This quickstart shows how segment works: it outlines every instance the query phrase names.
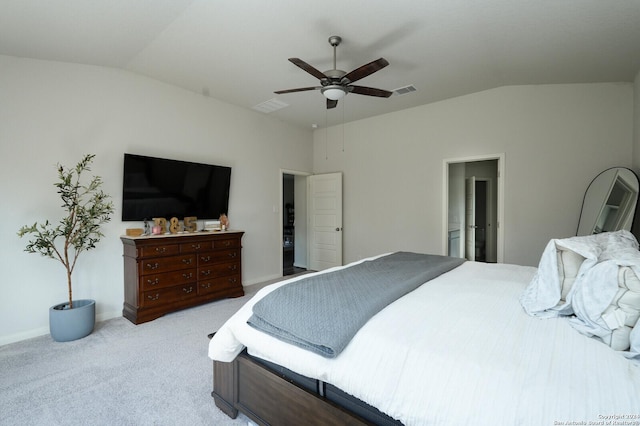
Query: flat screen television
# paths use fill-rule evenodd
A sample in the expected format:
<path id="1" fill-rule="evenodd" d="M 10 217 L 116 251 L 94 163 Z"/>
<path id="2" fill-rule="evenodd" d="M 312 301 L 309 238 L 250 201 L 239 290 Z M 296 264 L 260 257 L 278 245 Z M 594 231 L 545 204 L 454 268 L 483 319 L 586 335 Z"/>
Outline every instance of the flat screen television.
<path id="1" fill-rule="evenodd" d="M 160 217 L 168 219 L 175 217 L 182 219 L 193 215 L 199 219 L 218 219 L 221 213 L 228 214 L 231 167 L 204 164 L 124 153 L 123 201 L 122 221 L 140 221 Z"/>

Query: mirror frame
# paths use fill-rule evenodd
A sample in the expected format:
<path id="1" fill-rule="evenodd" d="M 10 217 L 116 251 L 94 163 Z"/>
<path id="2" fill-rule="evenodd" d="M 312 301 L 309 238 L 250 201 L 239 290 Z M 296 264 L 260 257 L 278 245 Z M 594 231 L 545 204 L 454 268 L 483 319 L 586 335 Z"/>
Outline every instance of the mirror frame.
<path id="1" fill-rule="evenodd" d="M 625 167 L 611 167 L 599 173 L 590 183 L 584 195 L 576 233 L 577 236 L 590 235 L 601 232 L 623 229 L 630 231 L 634 229 L 636 213 L 638 206 L 638 194 L 640 190 L 640 180 L 634 171 Z M 607 216 L 607 202 L 610 198 L 613 190 L 619 182 L 634 199 L 628 199 L 621 203 L 623 211 L 623 216 L 615 219 L 614 229 L 598 230 L 598 223 L 604 221 L 603 215 Z"/>

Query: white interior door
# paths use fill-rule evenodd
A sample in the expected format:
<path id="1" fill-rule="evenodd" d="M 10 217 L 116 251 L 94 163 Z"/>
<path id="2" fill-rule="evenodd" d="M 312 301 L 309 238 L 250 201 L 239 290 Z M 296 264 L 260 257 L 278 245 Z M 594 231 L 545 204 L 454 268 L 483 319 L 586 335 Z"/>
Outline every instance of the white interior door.
<path id="1" fill-rule="evenodd" d="M 465 256 L 467 260 L 474 261 L 475 259 L 475 231 L 476 227 L 475 218 L 475 176 L 466 179 L 465 198 L 465 221 L 466 225 L 465 242 Z"/>
<path id="2" fill-rule="evenodd" d="M 342 265 L 342 173 L 332 173 L 330 174 L 315 175 L 307 177 L 308 187 L 308 201 L 309 235 L 308 239 L 309 245 L 309 269 L 316 271 Z"/>

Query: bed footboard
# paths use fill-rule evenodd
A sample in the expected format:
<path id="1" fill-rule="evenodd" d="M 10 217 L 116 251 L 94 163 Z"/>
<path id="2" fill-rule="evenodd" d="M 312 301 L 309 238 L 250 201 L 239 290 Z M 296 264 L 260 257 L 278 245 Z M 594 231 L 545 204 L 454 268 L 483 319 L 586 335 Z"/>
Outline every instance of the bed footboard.
<path id="1" fill-rule="evenodd" d="M 227 363 L 213 361 L 213 396 L 216 406 L 231 418 L 235 418 L 240 411 L 259 424 L 264 425 L 298 425 L 303 419 L 305 424 L 314 425 L 338 424 L 345 425 L 365 425 L 370 424 L 358 416 L 343 409 L 322 397 L 300 387 L 263 365 L 255 362 L 244 351 L 233 362 Z"/>

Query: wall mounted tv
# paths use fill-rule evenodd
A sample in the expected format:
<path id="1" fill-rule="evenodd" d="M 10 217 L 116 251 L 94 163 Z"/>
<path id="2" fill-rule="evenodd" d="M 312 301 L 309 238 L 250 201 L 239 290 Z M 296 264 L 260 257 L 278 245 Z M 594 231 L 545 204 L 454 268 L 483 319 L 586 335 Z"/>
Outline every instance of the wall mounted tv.
<path id="1" fill-rule="evenodd" d="M 124 153 L 123 203 L 122 221 L 138 221 L 160 217 L 168 219 L 176 217 L 182 220 L 184 217 L 195 216 L 199 219 L 218 219 L 220 214 L 227 213 L 228 209 L 231 167 L 213 165 L 136 155 Z"/>

